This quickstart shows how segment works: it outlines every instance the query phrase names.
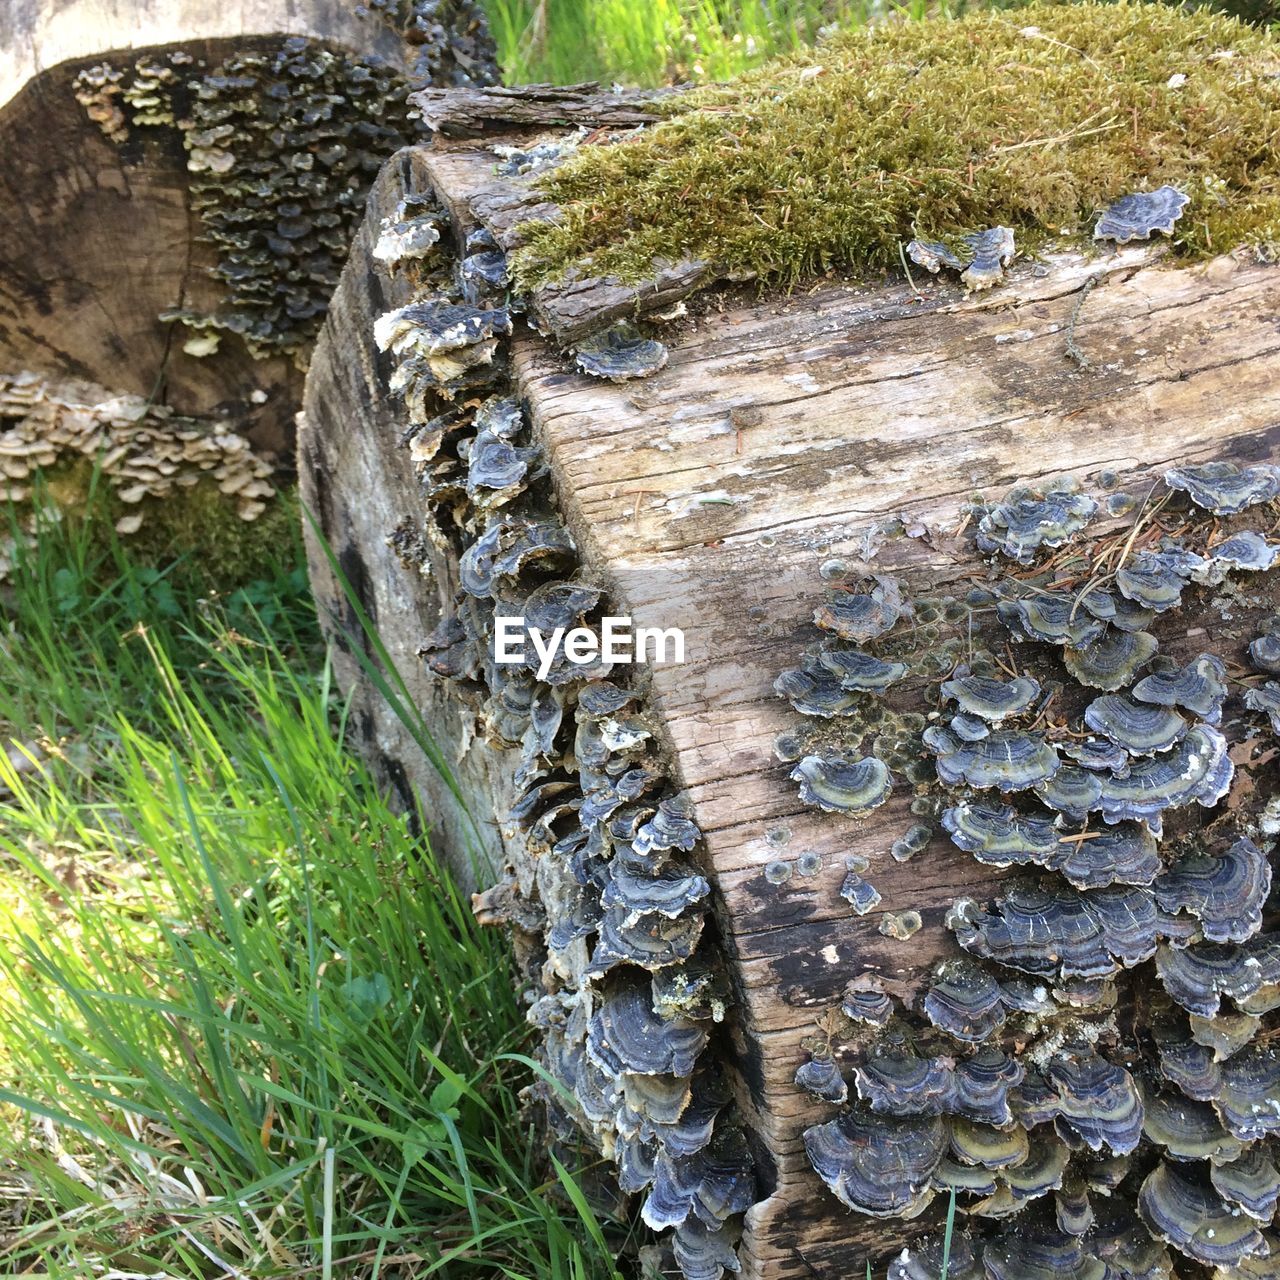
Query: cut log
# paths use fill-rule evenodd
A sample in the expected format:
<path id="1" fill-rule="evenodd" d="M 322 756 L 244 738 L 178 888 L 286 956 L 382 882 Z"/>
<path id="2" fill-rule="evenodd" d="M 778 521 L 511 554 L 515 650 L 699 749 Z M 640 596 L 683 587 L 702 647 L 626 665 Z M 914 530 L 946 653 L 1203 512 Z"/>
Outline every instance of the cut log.
<path id="1" fill-rule="evenodd" d="M 856 1276 L 937 1225 L 947 1203 L 928 1194 L 981 1164 L 939 1166 L 953 1094 L 915 1088 L 901 1108 L 927 1114 L 892 1124 L 867 1107 L 893 1094 L 851 1071 L 895 1051 L 895 1027 L 948 1081 L 979 1039 L 948 1041 L 922 1011 L 938 962 L 996 952 L 990 909 L 1020 869 L 984 863 L 938 831 L 939 808 L 1002 801 L 948 725 L 938 682 L 969 661 L 1001 678 L 1037 678 L 1042 696 L 1015 717 L 1020 742 L 1050 743 L 1040 790 L 1003 797 L 1040 812 L 1052 803 L 1074 848 L 1125 813 L 1090 802 L 1073 819 L 1050 770 L 1098 777 L 1076 766 L 1082 712 L 1107 686 L 1074 678 L 1086 638 L 1128 644 L 1099 614 L 1130 609 L 1128 578 L 1169 537 L 1202 555 L 1181 605 L 1141 617 L 1165 658 L 1187 662 L 1209 652 L 1226 663 L 1231 693 L 1215 729 L 1210 708 L 1184 714 L 1186 778 L 1216 757 L 1217 784 L 1165 813 L 1164 865 L 1192 846 L 1221 851 L 1235 834 L 1265 843 L 1275 831 L 1274 721 L 1247 648 L 1280 606 L 1276 572 L 1229 573 L 1213 549 L 1245 527 L 1273 543 L 1280 458 L 1280 329 L 1275 272 L 1242 254 L 1175 269 L 1147 248 L 1017 265 L 1000 289 L 969 297 L 945 281 L 847 283 L 761 299 L 722 295 L 662 329 L 667 367 L 643 381 L 597 381 L 580 372 L 555 343 L 520 325 L 491 365 L 474 366 L 434 398 L 403 373 L 413 342 L 382 351 L 374 333 L 380 318 L 440 287 L 436 264 L 395 274 L 372 254 L 383 224 L 437 203 L 449 212 L 443 257 L 486 228 L 500 245 L 512 227 L 510 181 L 494 177 L 502 141 L 400 152 L 382 171 L 308 373 L 300 462 L 305 495 L 333 559 L 313 538 L 313 581 L 353 693 L 357 734 L 466 875 L 478 840 L 481 867 L 502 891 L 479 895 L 483 917 L 510 919 L 525 941 L 548 1060 L 578 1097 L 578 1120 L 618 1159 L 629 1190 L 657 1181 L 645 1218 L 657 1227 L 676 1224 L 675 1255 L 689 1274 L 715 1274 L 710 1262 L 736 1224 L 742 1174 L 738 1125 L 755 1166 L 738 1250 L 744 1277 Z M 1020 1094 L 1016 1119 L 983 1131 L 1021 1136 L 1056 1170 L 1016 1193 L 1035 1200 L 1008 1234 L 1001 1213 L 1023 1204 L 994 1170 L 996 1196 L 960 1196 L 960 1220 L 976 1249 L 1042 1249 L 1039 1274 L 1086 1274 L 1071 1251 L 1118 1260 L 1139 1247 L 1205 1258 L 1177 1224 L 1137 1227 L 1175 1177 L 1208 1183 L 1208 1166 L 1163 1165 L 1161 1138 L 1142 1139 L 1136 1075 L 1151 1097 L 1163 1066 L 1158 1039 L 1186 1039 L 1186 996 L 1167 998 L 1150 964 L 1157 936 L 1185 945 L 1201 924 L 1162 879 L 1163 911 L 1121 961 L 1091 934 L 1089 962 L 1072 969 L 1066 908 L 1050 937 L 983 971 L 1012 986 L 987 1047 L 1055 1082 Z M 516 688 L 477 629 L 541 580 L 501 581 L 498 604 L 475 599 L 491 563 L 473 550 L 503 517 L 556 513 L 576 544 L 576 565 L 550 561 L 608 595 L 592 616 L 683 630 L 684 658 L 612 672 L 612 683 L 644 694 L 640 721 L 624 707 L 602 729 L 578 682 L 520 689 L 560 703 L 564 726 L 522 741 Z M 726 1021 L 662 1021 L 638 1030 L 624 1006 L 649 988 L 608 904 L 628 900 L 618 869 L 654 857 L 654 802 L 677 791 L 689 804 L 703 838 L 687 858 L 712 886 L 715 917 L 690 963 L 676 963 L 682 937 L 645 914 L 656 959 L 655 999 L 669 1016 L 674 988 L 721 964 L 731 993 Z M 693 1210 L 672 1185 L 711 1176 L 655 1141 L 632 1141 L 611 1081 L 621 1069 L 688 1074 L 665 1038 L 709 1029 L 706 1068 L 732 1081 L 733 1102 L 715 1123 L 716 1191 Z M 809 652 L 849 652 L 813 622 L 822 605 L 907 616 L 865 646 L 911 669 L 881 703 L 818 682 L 812 701 L 854 715 L 802 716 L 773 685 Z M 485 506 L 468 422 L 486 396 L 514 395 L 525 408 L 516 449 L 536 445 L 545 478 L 535 463 L 512 489 L 512 506 Z M 379 661 L 332 566 L 338 565 L 402 675 L 475 819 L 431 766 L 367 674 Z M 1097 505 L 1083 532 L 1030 521 L 1027 564 L 994 550 L 1019 515 L 996 502 L 1014 485 L 1069 505 L 1065 476 Z M 1255 465 L 1261 503 L 1212 518 L 1163 478 L 1171 466 Z M 862 1147 L 811 1134 L 839 1114 L 793 1082 L 800 1064 L 833 1055 L 870 1136 Z M 849 778 L 790 778 L 799 757 L 888 758 L 894 778 L 888 799 L 859 813 Z M 996 614 L 995 600 L 1071 602 L 1058 625 L 1081 628 L 1065 669 L 1060 646 L 1017 635 Z M 882 992 L 896 1016 L 885 1033 L 840 1011 L 852 984 L 874 1005 Z M 1202 1192 L 1241 1256 L 1266 1248 L 1216 1192 Z M 662 771 L 654 786 L 634 778 L 639 811 L 608 791 L 620 768 Z M 1128 1176 L 1109 1200 L 1095 1193 L 1090 1225 L 1071 1218 L 1071 1196 Z M 1152 870 L 1131 876 L 1140 910 L 1153 913 Z M 1263 874 L 1237 890 L 1261 923 Z M 1010 726 L 965 728 L 1014 750 Z M 1082 920 L 1081 894 L 1060 873 L 1052 881 Z M 1105 773 L 1114 788 L 1160 746 Z M 927 844 L 890 851 L 913 826 L 927 825 Z M 829 1144 L 825 1187 L 805 1150 Z M 581 853 L 617 813 L 598 862 Z M 845 1161 L 868 1186 L 840 1182 L 829 1161 Z M 390 389 L 393 374 L 419 398 L 409 410 Z M 657 814 L 660 831 L 680 826 L 677 807 Z M 602 916 L 583 904 L 605 882 Z M 413 325 L 380 329 L 383 348 Z"/>
<path id="2" fill-rule="evenodd" d="M 88 381 L 192 415 L 211 415 L 287 461 L 307 353 L 369 184 L 380 162 L 414 133 L 403 104 L 420 54 L 446 82 L 483 81 L 492 74 L 491 48 L 468 2 L 444 5 L 438 17 L 457 24 L 446 39 L 427 28 L 425 45 L 407 45 L 416 9 L 404 21 L 334 0 L 251 0 L 233 5 L 144 0 L 129 5 L 124 26 L 120 6 L 100 0 L 6 5 L 0 16 L 0 149 L 7 158 L 0 184 L 0 369 Z M 302 124 L 300 117 L 314 94 L 325 94 L 323 113 Z"/>

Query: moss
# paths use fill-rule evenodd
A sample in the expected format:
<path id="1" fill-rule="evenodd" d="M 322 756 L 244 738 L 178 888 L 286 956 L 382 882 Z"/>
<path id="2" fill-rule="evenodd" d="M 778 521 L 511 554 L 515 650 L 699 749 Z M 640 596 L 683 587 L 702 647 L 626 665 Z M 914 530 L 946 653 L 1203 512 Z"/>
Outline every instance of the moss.
<path id="1" fill-rule="evenodd" d="M 45 502 L 58 510 L 64 520 L 83 521 L 104 554 L 117 542 L 135 563 L 159 567 L 175 566 L 173 574 L 201 587 L 226 592 L 279 574 L 281 566 L 299 559 L 290 551 L 301 543 L 301 514 L 295 489 L 280 489 L 257 518 L 247 522 L 237 514 L 236 500 L 221 493 L 215 480 L 204 480 L 166 499 L 146 498 L 139 504 L 125 504 L 95 476 L 92 461 L 80 459 L 51 468 L 39 478 Z M 141 528 L 133 534 L 117 535 L 113 526 L 120 517 L 140 512 L 145 516 Z"/>
<path id="2" fill-rule="evenodd" d="M 177 558 L 189 562 L 193 573 L 209 586 L 225 592 L 274 576 L 300 538 L 300 510 L 295 490 L 281 490 L 258 518 L 248 522 L 238 516 L 234 501 L 221 493 L 213 482 L 204 481 L 184 493 L 180 499 L 151 503 L 147 518 L 139 532 L 120 539 L 136 561 L 153 564 L 167 564 Z"/>
<path id="3" fill-rule="evenodd" d="M 1034 6 L 928 22 L 889 21 L 835 37 L 815 51 L 775 61 L 726 85 L 696 90 L 668 102 L 669 120 L 621 143 L 587 146 L 542 182 L 543 192 L 564 209 L 560 223 L 531 223 L 514 265 L 520 287 L 536 287 L 573 267 L 632 280 L 646 276 L 655 258 L 695 257 L 786 282 L 835 268 L 880 268 L 899 261 L 900 244 L 913 235 L 942 239 L 998 222 L 1014 227 L 1024 249 L 1062 233 L 1088 235 L 1098 207 L 1127 192 L 1171 182 L 1193 196 L 1175 239 L 1178 251 L 1193 258 L 1247 243 L 1274 245 L 1280 232 L 1280 41 L 1225 15 L 1137 3 Z"/>

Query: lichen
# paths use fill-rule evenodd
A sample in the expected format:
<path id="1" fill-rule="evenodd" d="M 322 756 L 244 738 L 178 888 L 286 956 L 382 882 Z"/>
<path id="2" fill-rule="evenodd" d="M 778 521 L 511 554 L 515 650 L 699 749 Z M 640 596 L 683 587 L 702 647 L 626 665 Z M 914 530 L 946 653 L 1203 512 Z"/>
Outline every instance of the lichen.
<path id="1" fill-rule="evenodd" d="M 1274 35 L 1209 11 L 1124 2 L 1035 6 L 929 22 L 884 21 L 833 37 L 814 51 L 782 58 L 729 83 L 676 96 L 662 106 L 671 118 L 646 131 L 580 149 L 538 184 L 563 212 L 555 221 L 528 224 L 513 265 L 518 287 L 529 289 L 574 269 L 633 280 L 649 275 L 656 259 L 693 258 L 784 282 L 836 268 L 862 270 L 900 263 L 900 247 L 914 236 L 957 243 L 961 235 L 1001 223 L 1017 231 L 1019 247 L 1032 249 L 1065 232 L 1087 244 L 1097 212 L 1120 196 L 1170 183 L 1192 198 L 1172 242 L 1189 259 L 1251 243 L 1270 259 L 1280 238 L 1280 77 L 1280 45 Z"/>

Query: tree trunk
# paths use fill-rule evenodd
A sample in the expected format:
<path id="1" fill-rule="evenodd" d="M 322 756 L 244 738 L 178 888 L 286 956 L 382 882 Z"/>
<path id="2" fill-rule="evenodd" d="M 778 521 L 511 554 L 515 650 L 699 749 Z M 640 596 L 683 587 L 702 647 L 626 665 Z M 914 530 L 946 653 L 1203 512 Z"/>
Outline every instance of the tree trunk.
<path id="1" fill-rule="evenodd" d="M 961 793 L 939 788 L 919 727 L 940 721 L 937 681 L 974 650 L 1063 688 L 1041 718 L 1065 745 L 1083 705 L 1101 691 L 1071 684 L 1052 645 L 1017 643 L 973 588 L 1013 589 L 1034 570 L 975 549 L 975 490 L 992 503 L 1014 484 L 1048 491 L 1059 476 L 1077 479 L 1100 503 L 1086 536 L 1043 552 L 1077 588 L 1093 574 L 1105 586 L 1162 532 L 1204 542 L 1210 525 L 1198 509 L 1161 503 L 1166 468 L 1221 459 L 1274 464 L 1280 456 L 1280 334 L 1275 271 L 1240 254 L 1177 270 L 1143 247 L 1017 265 L 1002 288 L 970 297 L 943 280 L 853 285 L 831 280 L 788 296 L 704 295 L 658 332 L 671 350 L 667 366 L 646 380 L 610 383 L 580 373 L 559 347 L 621 314 L 655 313 L 708 278 L 704 270 L 663 286 L 581 281 L 542 290 L 527 305 L 548 338 L 518 322 L 493 375 L 411 414 L 387 385 L 399 361 L 374 343 L 375 322 L 432 285 L 409 261 L 394 275 L 372 253 L 383 223 L 438 202 L 449 212 L 445 257 L 481 226 L 508 248 L 524 215 L 551 216 L 523 177 L 501 177 L 493 148 L 518 136 L 401 151 L 381 174 L 310 368 L 299 456 L 306 500 L 478 819 L 480 853 L 504 888 L 477 897 L 483 915 L 511 919 L 526 944 L 553 1067 L 570 1060 L 565 1047 L 635 976 L 628 964 L 586 972 L 594 934 L 546 952 L 540 934 L 577 910 L 554 863 L 574 846 L 572 812 L 531 828 L 531 816 L 581 796 L 578 769 L 599 789 L 583 705 L 567 694 L 563 730 L 537 766 L 567 789 L 545 793 L 533 815 L 508 816 L 527 791 L 530 753 L 494 726 L 495 666 L 452 681 L 427 669 L 456 667 L 440 624 L 476 605 L 460 588 L 461 553 L 508 511 L 554 509 L 577 545 L 577 578 L 606 589 L 602 612 L 685 633 L 684 661 L 615 669 L 612 681 L 643 693 L 641 723 L 654 737 L 623 760 L 661 768 L 668 792 L 645 789 L 646 813 L 663 793 L 687 796 L 703 839 L 691 854 L 712 885 L 714 911 L 696 959 L 723 965 L 732 995 L 726 1022 L 711 1027 L 707 1056 L 733 1081 L 733 1103 L 716 1123 L 718 1152 L 733 1151 L 732 1125 L 744 1129 L 757 1179 L 738 1248 L 744 1275 L 771 1279 L 860 1275 L 941 1219 L 945 1195 L 921 1215 L 849 1213 L 813 1173 L 803 1135 L 838 1113 L 793 1083 L 808 1053 L 830 1051 L 845 1073 L 865 1060 L 876 1030 L 838 1014 L 850 984 L 880 983 L 918 1043 L 933 1043 L 919 1001 L 938 962 L 963 955 L 943 917 L 959 898 L 989 903 L 1016 871 L 982 864 L 936 829 L 938 808 Z M 1200 585 L 1149 624 L 1163 655 L 1182 663 L 1205 651 L 1221 655 L 1236 681 L 1221 722 L 1237 770 L 1222 803 L 1169 810 L 1165 863 L 1181 838 L 1207 840 L 1220 819 L 1262 841 L 1258 818 L 1275 788 L 1268 723 L 1239 700 L 1260 681 L 1244 650 L 1279 600 L 1275 572 L 1253 574 L 1230 598 Z M 831 637 L 814 626 L 814 609 L 874 575 L 898 581 L 917 616 L 885 639 L 912 671 L 888 696 L 881 730 L 801 715 L 773 691 L 776 678 Z M 338 671 L 355 696 L 355 725 L 369 752 L 406 796 L 420 797 L 442 851 L 463 866 L 472 838 L 461 808 L 366 674 L 377 662 L 315 538 L 310 560 L 321 609 L 346 652 Z M 547 475 L 489 515 L 448 485 L 452 422 L 436 457 L 411 457 L 414 424 L 500 393 L 518 397 Z M 1042 1021 L 1021 1061 L 1053 1064 L 1049 1034 L 1091 1035 L 1124 1074 L 1154 1071 L 1145 990 L 1157 988 L 1146 960 L 1116 977 L 1118 1016 L 1078 991 Z M 859 816 L 804 804 L 791 777 L 797 755 L 851 747 L 878 732 L 903 739 L 873 747 L 898 756 L 889 800 Z M 851 869 L 880 895 L 861 916 L 841 894 Z M 889 852 L 923 814 L 932 834 L 908 862 Z M 588 1104 L 578 1118 L 611 1151 L 630 1149 Z M 1219 523 L 1222 536 L 1248 517 L 1266 533 L 1277 522 L 1274 502 Z M 1005 1230 L 1005 1221 L 965 1213 L 978 1244 Z M 1133 1222 L 1136 1180 L 1108 1202 Z M 1086 1246 L 1096 1256 L 1119 1247 L 1098 1225 Z M 677 1256 L 701 1248 L 688 1224 L 678 1230 Z M 593 1041 L 586 1056 L 598 1062 L 612 1051 Z M 616 742 L 635 726 L 619 711 Z M 1145 1141 L 1133 1177 L 1151 1168 Z M 548 992 L 564 1016 L 546 1019 Z M 591 1091 L 569 1066 L 568 1086 Z"/>
<path id="2" fill-rule="evenodd" d="M 182 414 L 210 416 L 287 460 L 307 354 L 367 187 L 380 161 L 413 134 L 403 104 L 413 52 L 395 23 L 340 0 L 248 0 L 233 6 L 177 0 L 139 0 L 123 7 L 101 0 L 6 4 L 0 18 L 0 149 L 7 160 L 0 181 L 0 373 L 24 371 L 97 383 L 119 394 L 140 395 Z M 268 129 L 255 126 L 267 110 L 288 121 L 288 104 L 305 99 L 294 71 L 307 58 L 325 62 L 318 84 L 332 97 L 329 135 L 318 125 L 304 138 L 267 143 Z M 256 206 L 297 205 L 285 237 L 271 241 L 277 219 L 213 224 L 249 204 L 243 185 L 266 182 Z M 372 61 L 388 89 L 377 109 L 379 132 L 361 131 L 365 99 L 346 90 Z M 204 144 L 213 168 L 197 159 L 198 129 L 230 119 L 232 138 Z M 493 71 L 482 32 L 461 31 L 481 55 L 472 69 L 482 82 Z M 448 80 L 470 79 L 446 47 L 437 59 Z M 311 160 L 348 134 L 350 158 Z M 299 195 L 297 156 L 321 178 Z M 247 79 L 221 92 L 212 87 L 235 59 L 231 72 Z M 241 236 L 241 258 L 217 239 L 222 230 Z M 274 81 L 292 87 L 284 103 L 262 92 Z M 299 227 L 320 217 L 312 234 L 295 235 Z M 231 111 L 236 93 L 254 105 Z M 277 163 L 263 165 L 273 144 Z"/>

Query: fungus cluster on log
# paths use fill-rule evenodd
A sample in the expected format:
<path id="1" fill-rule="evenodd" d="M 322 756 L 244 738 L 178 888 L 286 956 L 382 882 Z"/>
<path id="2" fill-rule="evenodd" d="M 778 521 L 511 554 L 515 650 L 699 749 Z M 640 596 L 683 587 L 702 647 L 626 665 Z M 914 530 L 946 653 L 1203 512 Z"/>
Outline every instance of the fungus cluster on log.
<path id="1" fill-rule="evenodd" d="M 319 0 L 247 0 L 235 6 L 175 4 L 170 0 L 136 0 L 125 29 L 117 12 L 96 0 L 10 6 L 0 23 L 0 138 L 8 161 L 0 186 L 0 371 L 93 383 L 168 406 L 181 417 L 216 417 L 279 461 L 290 459 L 305 362 L 379 166 L 415 133 L 405 96 L 425 84 L 480 85 L 497 79 L 493 43 L 476 0 L 379 0 L 368 8 Z"/>
<path id="2" fill-rule="evenodd" d="M 385 272 L 402 273 L 413 285 L 413 301 L 377 318 L 373 339 L 396 362 L 389 383 L 407 414 L 401 437 L 421 489 L 427 536 L 457 555 L 459 585 L 454 606 L 420 650 L 432 673 L 453 683 L 472 710 L 478 740 L 520 753 L 512 815 L 524 856 L 504 881 L 474 898 L 480 919 L 516 925 L 535 993 L 528 1019 L 542 1031 L 545 1061 L 559 1087 L 539 1090 L 553 1122 L 568 1136 L 586 1134 L 615 1165 L 619 1190 L 643 1195 L 642 1218 L 655 1231 L 671 1233 L 670 1248 L 687 1280 L 712 1280 L 738 1265 L 734 1249 L 740 1216 L 756 1197 L 752 1161 L 717 1055 L 708 1051 L 731 1000 L 708 913 L 710 885 L 695 863 L 701 835 L 655 748 L 652 723 L 637 692 L 611 676 L 610 661 L 572 662 L 563 650 L 544 664 L 529 639 L 598 622 L 606 593 L 583 574 L 574 540 L 560 521 L 522 405 L 511 393 L 506 344 L 520 300 L 509 295 L 503 252 L 486 227 L 453 224 L 447 209 L 420 196 L 403 202 L 383 223 L 371 256 Z M 626 376 L 632 361 L 653 364 L 650 348 L 610 342 L 580 364 L 603 377 Z M 520 618 L 523 658 L 514 666 L 499 661 L 496 619 Z"/>
<path id="3" fill-rule="evenodd" d="M 1274 1142 L 1280 1131 L 1280 1061 L 1269 1046 L 1265 1016 L 1280 1006 L 1280 937 L 1264 931 L 1276 824 L 1274 787 L 1231 801 L 1236 745 L 1273 735 L 1266 666 L 1278 614 L 1242 653 L 1207 649 L 1181 666 L 1159 656 L 1159 636 L 1176 625 L 1185 592 L 1222 590 L 1227 611 L 1249 591 L 1233 574 L 1264 575 L 1277 560 L 1275 508 L 1280 466 L 1213 463 L 1170 469 L 1165 492 L 1090 544 L 1083 539 L 1101 504 L 1075 487 L 1013 491 L 1004 501 L 971 507 L 977 548 L 992 557 L 988 574 L 965 598 L 966 629 L 944 640 L 923 638 L 917 614 L 939 606 L 882 577 L 868 595 L 854 582 L 815 610 L 815 623 L 831 637 L 805 670 L 780 677 L 777 690 L 814 724 L 827 747 L 794 771 L 804 802 L 857 815 L 885 802 L 892 783 L 880 737 L 866 756 L 864 743 L 887 717 L 911 714 L 882 705 L 889 683 L 859 680 L 859 671 L 893 669 L 916 710 L 908 754 L 933 760 L 914 776 L 912 811 L 935 817 L 954 845 L 986 865 L 1019 870 L 990 902 L 957 898 L 946 921 L 969 959 L 945 960 L 920 998 L 869 1019 L 847 1006 L 841 1039 L 854 1064 L 850 1089 L 827 1041 L 797 1070 L 796 1085 L 844 1110 L 804 1135 L 813 1168 L 839 1199 L 860 1215 L 913 1218 L 941 1191 L 959 1197 L 960 1275 L 1173 1275 L 1178 1256 L 1227 1273 L 1280 1259 L 1280 1238 L 1268 1231 L 1280 1191 Z M 902 1274 L 935 1274 L 937 1242 L 903 1254 Z M 852 665 L 836 641 L 853 638 L 867 646 Z M 813 696 L 818 674 L 849 671 L 822 694 Z M 955 672 L 940 682 L 931 667 L 942 652 Z"/>
<path id="4" fill-rule="evenodd" d="M 497 79 L 494 46 L 475 0 L 377 0 L 368 9 L 313 0 L 249 0 L 233 9 L 142 0 L 129 7 L 130 30 L 95 0 L 19 6 L 3 16 L 5 48 L 0 58 L 0 138 L 8 161 L 0 188 L 0 370 L 4 495 L 25 504 L 20 520 L 28 530 L 37 518 L 27 505 L 37 470 L 54 469 L 41 497 L 56 507 L 79 502 L 84 485 L 67 483 L 66 464 L 79 458 L 100 462 L 121 533 L 138 532 L 153 500 L 169 501 L 207 474 L 228 498 L 231 515 L 252 521 L 264 508 L 272 466 L 289 465 L 303 368 L 376 174 L 388 155 L 415 135 L 406 94 L 425 85 L 481 85 Z"/>
<path id="5" fill-rule="evenodd" d="M 76 98 L 110 142 L 126 146 L 138 129 L 169 127 L 180 132 L 190 174 L 190 205 L 218 259 L 209 272 L 225 289 L 226 304 L 211 314 L 180 305 L 161 312 L 161 319 L 185 326 L 184 351 L 199 357 L 216 352 L 222 330 L 238 335 L 254 354 L 303 352 L 314 338 L 348 250 L 371 182 L 386 158 L 413 135 L 405 99 L 411 87 L 432 83 L 487 83 L 496 77 L 493 48 L 477 6 L 468 2 L 409 1 L 371 6 L 416 52 L 412 75 L 377 57 L 362 57 L 301 37 L 286 38 L 269 49 L 238 52 L 215 65 L 178 50 L 162 61 L 147 53 L 123 66 L 107 61 L 81 70 L 73 84 Z"/>
<path id="6" fill-rule="evenodd" d="M 219 422 L 180 416 L 139 396 L 115 395 L 103 388 L 80 382 L 59 382 L 31 373 L 0 377 L 0 501 L 24 505 L 30 520 L 35 512 L 29 504 L 40 475 L 51 477 L 72 464 L 96 466 L 109 493 L 129 509 L 115 521 L 118 533 L 137 533 L 158 503 L 178 499 L 183 491 L 208 480 L 230 501 L 241 520 L 252 521 L 262 514 L 275 491 L 270 479 L 274 468 L 252 449 L 248 441 Z M 0 537 L 0 579 L 11 570 L 15 540 Z M 21 537 L 34 534 L 34 525 L 21 531 Z"/>

